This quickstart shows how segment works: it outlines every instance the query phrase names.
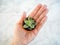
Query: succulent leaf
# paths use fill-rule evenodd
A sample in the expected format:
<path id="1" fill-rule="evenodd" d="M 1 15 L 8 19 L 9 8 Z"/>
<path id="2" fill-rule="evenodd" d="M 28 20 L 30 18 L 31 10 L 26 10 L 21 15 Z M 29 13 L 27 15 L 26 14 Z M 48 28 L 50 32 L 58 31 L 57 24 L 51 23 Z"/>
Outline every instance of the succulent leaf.
<path id="1" fill-rule="evenodd" d="M 22 26 L 25 28 L 28 28 L 28 26 L 26 25 Z"/>

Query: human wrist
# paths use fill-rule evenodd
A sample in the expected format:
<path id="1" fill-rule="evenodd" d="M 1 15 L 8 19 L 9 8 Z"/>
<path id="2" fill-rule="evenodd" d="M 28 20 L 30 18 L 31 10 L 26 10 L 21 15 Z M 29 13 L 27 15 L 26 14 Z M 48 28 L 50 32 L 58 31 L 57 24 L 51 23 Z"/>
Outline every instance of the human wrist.
<path id="1" fill-rule="evenodd" d="M 23 43 L 21 42 L 19 42 L 15 41 L 17 42 L 14 41 L 13 40 L 12 45 L 28 45 Z"/>
<path id="2" fill-rule="evenodd" d="M 24 43 L 23 42 L 23 41 L 15 39 L 13 39 L 11 45 L 28 45 Z"/>

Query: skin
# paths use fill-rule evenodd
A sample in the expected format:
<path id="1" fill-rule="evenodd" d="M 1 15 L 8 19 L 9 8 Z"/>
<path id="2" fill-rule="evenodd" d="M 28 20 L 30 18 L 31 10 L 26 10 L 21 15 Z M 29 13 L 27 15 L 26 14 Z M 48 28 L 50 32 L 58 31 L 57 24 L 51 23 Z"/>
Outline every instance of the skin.
<path id="1" fill-rule="evenodd" d="M 35 8 L 29 15 L 31 17 L 35 19 L 37 24 L 37 25 L 35 29 L 31 31 L 27 31 L 23 28 L 22 24 L 24 20 L 26 17 L 26 13 L 24 12 L 20 20 L 17 22 L 14 34 L 14 36 L 12 41 L 12 45 L 26 45 L 32 41 L 37 35 L 39 31 L 42 27 L 45 22 L 46 22 L 47 18 L 46 14 L 48 13 L 48 10 L 46 5 L 38 4 Z"/>

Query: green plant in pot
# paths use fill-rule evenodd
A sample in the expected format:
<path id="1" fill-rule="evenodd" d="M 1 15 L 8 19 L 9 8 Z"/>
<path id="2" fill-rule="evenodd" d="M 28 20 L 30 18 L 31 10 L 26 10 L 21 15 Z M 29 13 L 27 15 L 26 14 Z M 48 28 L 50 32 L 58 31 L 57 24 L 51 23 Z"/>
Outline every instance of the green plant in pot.
<path id="1" fill-rule="evenodd" d="M 28 17 L 23 21 L 23 25 L 24 29 L 28 30 L 29 31 L 33 30 L 36 26 L 36 22 L 33 18 L 29 17 Z"/>

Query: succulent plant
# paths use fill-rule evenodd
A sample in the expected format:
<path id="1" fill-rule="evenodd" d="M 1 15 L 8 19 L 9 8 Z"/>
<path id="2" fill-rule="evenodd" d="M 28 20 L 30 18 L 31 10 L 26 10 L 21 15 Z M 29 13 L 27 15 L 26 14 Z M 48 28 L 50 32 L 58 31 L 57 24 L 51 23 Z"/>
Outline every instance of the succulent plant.
<path id="1" fill-rule="evenodd" d="M 36 26 L 36 22 L 33 18 L 29 17 L 28 17 L 23 21 L 23 25 L 24 29 L 29 30 L 27 31 L 33 30 Z"/>

